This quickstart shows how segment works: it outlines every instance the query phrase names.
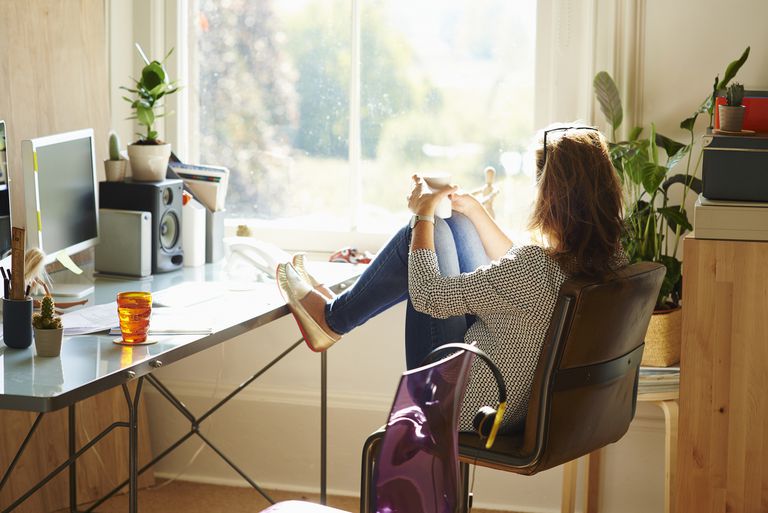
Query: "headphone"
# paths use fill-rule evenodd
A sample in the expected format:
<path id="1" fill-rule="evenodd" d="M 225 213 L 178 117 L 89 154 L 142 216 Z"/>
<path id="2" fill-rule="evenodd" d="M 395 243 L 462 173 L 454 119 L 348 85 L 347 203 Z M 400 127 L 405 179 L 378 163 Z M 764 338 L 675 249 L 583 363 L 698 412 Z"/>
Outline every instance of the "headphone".
<path id="1" fill-rule="evenodd" d="M 433 349 L 425 358 L 421 365 L 431 363 L 445 353 L 452 354 L 460 350 L 471 352 L 480 358 L 492 373 L 496 382 L 499 393 L 498 405 L 495 409 L 489 406 L 482 406 L 475 415 L 472 423 L 474 428 L 483 440 L 487 437 L 485 448 L 490 449 L 495 441 L 502 420 L 506 409 L 507 395 L 503 376 L 498 368 L 486 353 L 474 345 L 462 343 L 448 343 Z"/>

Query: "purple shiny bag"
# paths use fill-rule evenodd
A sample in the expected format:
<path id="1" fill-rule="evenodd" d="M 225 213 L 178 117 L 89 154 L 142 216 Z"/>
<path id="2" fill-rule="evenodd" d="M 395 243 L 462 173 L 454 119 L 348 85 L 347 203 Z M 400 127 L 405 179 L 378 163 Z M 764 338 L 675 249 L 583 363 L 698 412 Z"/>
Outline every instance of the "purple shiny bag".
<path id="1" fill-rule="evenodd" d="M 376 511 L 382 513 L 414 513 L 418 512 L 451 513 L 457 511 L 459 473 L 458 450 L 458 424 L 460 410 L 474 354 L 462 351 L 437 362 L 407 372 L 402 375 L 387 424 L 376 469 Z"/>

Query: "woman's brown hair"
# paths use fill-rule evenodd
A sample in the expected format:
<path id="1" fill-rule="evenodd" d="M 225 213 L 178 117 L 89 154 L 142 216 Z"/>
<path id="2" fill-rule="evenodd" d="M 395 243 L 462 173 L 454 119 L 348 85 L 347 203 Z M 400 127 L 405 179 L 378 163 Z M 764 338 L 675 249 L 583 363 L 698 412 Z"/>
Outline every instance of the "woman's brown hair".
<path id="1" fill-rule="evenodd" d="M 598 277 L 610 271 L 621 248 L 621 238 L 623 227 L 621 185 L 612 164 L 604 136 L 596 129 L 582 128 L 560 129 L 555 130 L 546 142 L 546 149 L 541 145 L 536 153 L 538 194 L 530 221 L 530 228 L 539 230 L 549 239 L 551 255 L 569 275 Z"/>

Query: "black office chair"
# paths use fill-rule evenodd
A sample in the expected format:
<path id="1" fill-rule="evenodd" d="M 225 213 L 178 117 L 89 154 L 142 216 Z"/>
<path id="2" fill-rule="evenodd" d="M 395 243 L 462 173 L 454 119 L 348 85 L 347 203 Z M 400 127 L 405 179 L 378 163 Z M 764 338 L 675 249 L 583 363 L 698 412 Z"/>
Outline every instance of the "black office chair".
<path id="1" fill-rule="evenodd" d="M 626 267 L 605 281 L 598 282 L 567 280 L 561 288 L 557 304 L 544 342 L 534 378 L 525 427 L 521 433 L 498 436 L 492 448 L 488 449 L 475 433 L 460 433 L 459 449 L 463 479 L 462 494 L 468 494 L 468 464 L 474 464 L 514 473 L 530 475 L 576 459 L 620 439 L 626 432 L 635 413 L 640 362 L 644 345 L 644 337 L 665 273 L 665 266 L 656 263 L 642 262 Z M 471 509 L 467 500 L 463 512 Z"/>

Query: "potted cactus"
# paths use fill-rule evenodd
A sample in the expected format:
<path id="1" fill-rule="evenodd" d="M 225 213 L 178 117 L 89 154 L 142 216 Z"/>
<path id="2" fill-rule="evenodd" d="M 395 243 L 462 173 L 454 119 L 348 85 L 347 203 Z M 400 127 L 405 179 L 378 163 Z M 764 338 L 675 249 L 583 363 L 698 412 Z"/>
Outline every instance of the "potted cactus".
<path id="1" fill-rule="evenodd" d="M 118 136 L 115 132 L 111 132 L 109 138 L 109 159 L 104 161 L 106 180 L 111 182 L 118 181 L 123 181 L 125 176 L 127 160 L 122 158 L 120 154 L 120 141 Z"/>
<path id="2" fill-rule="evenodd" d="M 175 82 L 169 79 L 164 63 L 171 54 L 173 50 L 168 53 L 162 62 L 155 60 L 150 61 L 137 44 L 137 48 L 145 63 L 139 79 L 134 81 L 134 87 L 121 87 L 132 94 L 133 98 L 123 97 L 130 103 L 134 113 L 130 119 L 136 119 L 139 124 L 146 128 L 146 133 L 138 133 L 139 139 L 132 144 L 128 145 L 128 154 L 131 165 L 132 179 L 139 181 L 160 181 L 165 178 L 171 150 L 171 145 L 160 140 L 159 135 L 155 128 L 156 119 L 166 115 L 161 106 L 161 101 L 164 97 L 174 93 L 178 90 Z"/>
<path id="3" fill-rule="evenodd" d="M 55 307 L 53 299 L 49 294 L 42 299 L 41 312 L 33 315 L 32 320 L 36 352 L 38 356 L 49 357 L 59 356 L 61 348 L 63 335 L 63 329 L 61 318 L 55 314 Z"/>
<path id="4" fill-rule="evenodd" d="M 719 122 L 719 126 L 720 130 L 730 132 L 741 132 L 746 108 L 742 103 L 744 92 L 744 86 L 735 82 L 726 88 L 726 104 L 718 106 Z"/>

